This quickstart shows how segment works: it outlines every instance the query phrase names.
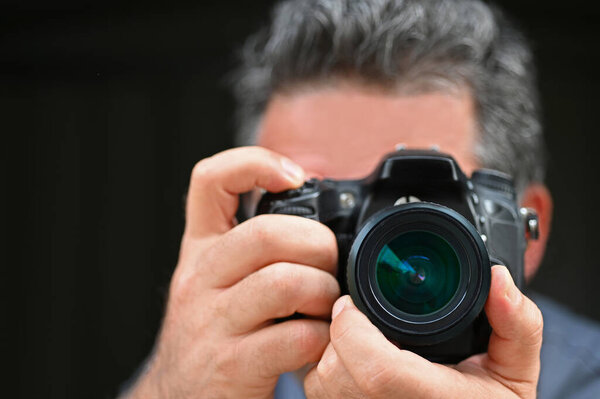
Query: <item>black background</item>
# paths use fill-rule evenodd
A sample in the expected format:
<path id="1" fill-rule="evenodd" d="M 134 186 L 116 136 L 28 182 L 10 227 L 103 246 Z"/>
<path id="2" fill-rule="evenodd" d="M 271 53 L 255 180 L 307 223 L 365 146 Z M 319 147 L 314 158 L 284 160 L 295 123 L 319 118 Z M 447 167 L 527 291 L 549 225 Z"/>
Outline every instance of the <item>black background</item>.
<path id="1" fill-rule="evenodd" d="M 200 2 L 188 5 L 159 5 L 146 2 L 103 3 L 58 1 L 39 4 L 15 1 L 1 4 L 0 15 L 0 127 L 2 133 L 4 249 L 2 259 L 7 313 L 2 324 L 3 342 L 14 354 L 7 383 L 17 389 L 16 397 L 111 397 L 149 352 L 160 321 L 169 277 L 176 263 L 183 222 L 182 204 L 190 170 L 196 161 L 231 146 L 233 102 L 224 79 L 233 66 L 233 51 L 268 18 L 270 1 L 234 2 Z M 598 14 L 591 3 L 578 0 L 557 4 L 534 2 L 504 2 L 532 39 L 539 65 L 547 140 L 550 150 L 548 184 L 556 199 L 554 225 L 546 260 L 532 287 L 563 302 L 579 312 L 600 321 L 598 249 L 600 213 L 598 209 L 597 167 L 600 71 Z"/>

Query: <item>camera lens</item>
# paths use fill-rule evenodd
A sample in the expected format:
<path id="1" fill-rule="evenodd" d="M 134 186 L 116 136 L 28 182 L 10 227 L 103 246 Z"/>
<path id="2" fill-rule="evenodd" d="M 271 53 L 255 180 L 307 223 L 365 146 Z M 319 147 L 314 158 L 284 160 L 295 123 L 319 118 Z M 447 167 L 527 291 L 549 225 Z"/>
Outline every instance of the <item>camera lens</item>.
<path id="1" fill-rule="evenodd" d="M 486 247 L 473 224 L 456 211 L 441 205 L 421 202 L 400 205 L 382 209 L 368 217 L 358 230 L 349 252 L 346 274 L 348 289 L 355 303 L 388 338 L 403 345 L 433 345 L 457 336 L 464 331 L 482 311 L 488 294 L 491 275 L 489 257 Z"/>
<path id="2" fill-rule="evenodd" d="M 413 231 L 399 235 L 383 246 L 377 258 L 376 265 L 376 277 L 377 285 L 383 296 L 392 306 L 403 312 L 416 315 L 424 315 L 436 312 L 448 304 L 455 294 L 458 288 L 460 279 L 460 269 L 457 254 L 447 241 L 438 235 L 427 231 Z"/>

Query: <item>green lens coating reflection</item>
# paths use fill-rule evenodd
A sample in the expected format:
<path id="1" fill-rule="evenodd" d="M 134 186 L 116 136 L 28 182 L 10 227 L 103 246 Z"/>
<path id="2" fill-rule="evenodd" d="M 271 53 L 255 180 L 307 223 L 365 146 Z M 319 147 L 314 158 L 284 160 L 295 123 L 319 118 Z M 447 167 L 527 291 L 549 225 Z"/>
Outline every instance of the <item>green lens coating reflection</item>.
<path id="1" fill-rule="evenodd" d="M 425 315 L 438 311 L 448 304 L 455 294 L 460 283 L 460 264 L 455 251 L 447 241 L 438 235 L 427 231 L 411 231 L 397 236 L 382 248 L 376 262 L 376 276 L 378 288 L 389 303 L 402 312 L 417 315 Z"/>

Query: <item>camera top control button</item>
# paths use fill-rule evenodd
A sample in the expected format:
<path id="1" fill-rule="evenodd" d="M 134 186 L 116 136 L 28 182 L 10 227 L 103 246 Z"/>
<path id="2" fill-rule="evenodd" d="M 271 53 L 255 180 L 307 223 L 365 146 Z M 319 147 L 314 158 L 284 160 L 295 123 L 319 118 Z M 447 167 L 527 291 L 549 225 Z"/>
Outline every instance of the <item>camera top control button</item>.
<path id="1" fill-rule="evenodd" d="M 284 193 L 287 197 L 292 198 L 299 196 L 303 193 L 303 187 L 298 188 L 289 190 Z"/>
<path id="2" fill-rule="evenodd" d="M 292 189 L 285 192 L 285 195 L 289 198 L 293 198 L 308 194 L 309 194 L 316 191 L 316 189 L 318 181 L 317 179 L 311 179 L 307 181 L 300 187 L 295 189 Z"/>
<path id="3" fill-rule="evenodd" d="M 302 187 L 302 188 L 309 189 L 314 189 L 317 185 L 319 181 L 319 180 L 315 178 L 310 178 L 312 179 L 307 180 Z"/>
<path id="4" fill-rule="evenodd" d="M 473 172 L 471 179 L 474 184 L 482 186 L 494 190 L 505 192 L 509 194 L 514 195 L 515 193 L 514 184 L 512 179 L 510 175 L 504 173 L 499 171 L 486 169 L 481 169 Z"/>
<path id="5" fill-rule="evenodd" d="M 311 193 L 315 191 L 316 191 L 318 182 L 318 180 L 313 178 L 305 182 L 303 186 L 299 188 L 300 192 L 303 194 Z"/>

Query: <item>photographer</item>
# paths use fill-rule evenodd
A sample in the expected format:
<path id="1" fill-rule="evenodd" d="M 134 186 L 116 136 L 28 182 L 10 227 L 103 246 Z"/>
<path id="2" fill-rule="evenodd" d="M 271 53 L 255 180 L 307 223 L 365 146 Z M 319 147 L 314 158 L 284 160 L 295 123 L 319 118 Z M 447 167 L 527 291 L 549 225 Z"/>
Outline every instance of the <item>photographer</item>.
<path id="1" fill-rule="evenodd" d="M 475 355 L 455 365 L 435 364 L 409 351 L 399 349 L 384 336 L 340 289 L 337 279 L 338 250 L 334 233 L 317 221 L 286 215 L 261 215 L 238 224 L 235 220 L 240 194 L 258 187 L 274 193 L 301 186 L 307 178 L 359 179 L 370 174 L 383 157 L 401 143 L 415 149 L 437 147 L 454 157 L 466 175 L 481 167 L 506 172 L 514 177 L 520 204 L 538 211 L 540 237 L 526 247 L 524 275 L 530 280 L 541 263 L 550 228 L 553 201 L 544 184 L 544 152 L 530 52 L 523 38 L 497 10 L 479 1 L 377 1 L 314 0 L 285 2 L 276 7 L 271 26 L 247 41 L 236 87 L 239 102 L 240 143 L 259 145 L 229 150 L 199 162 L 192 172 L 179 262 L 173 277 L 164 321 L 153 353 L 127 396 L 134 398 L 171 397 L 216 397 L 259 398 L 300 395 L 297 378 L 309 398 L 418 398 L 581 397 L 600 396 L 600 361 L 593 351 L 600 342 L 599 328 L 568 313 L 545 298 L 536 298 L 537 305 L 519 291 L 505 266 L 493 266 L 485 312 L 493 329 L 487 353 Z M 307 317 L 273 322 L 299 312 Z"/>

